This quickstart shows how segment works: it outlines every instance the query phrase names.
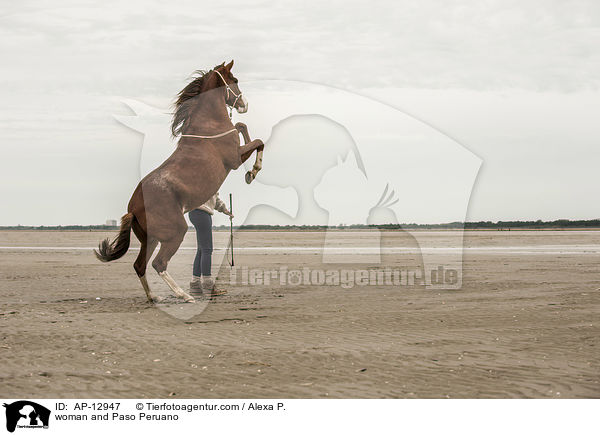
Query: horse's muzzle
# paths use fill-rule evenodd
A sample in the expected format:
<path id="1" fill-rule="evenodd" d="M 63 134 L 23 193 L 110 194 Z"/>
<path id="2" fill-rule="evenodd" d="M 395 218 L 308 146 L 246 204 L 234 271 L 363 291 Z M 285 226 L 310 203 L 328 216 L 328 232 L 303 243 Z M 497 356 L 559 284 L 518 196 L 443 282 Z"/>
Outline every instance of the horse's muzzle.
<path id="1" fill-rule="evenodd" d="M 240 99 L 240 105 L 236 105 L 236 111 L 239 113 L 246 113 L 248 109 L 248 103 L 243 96 Z"/>

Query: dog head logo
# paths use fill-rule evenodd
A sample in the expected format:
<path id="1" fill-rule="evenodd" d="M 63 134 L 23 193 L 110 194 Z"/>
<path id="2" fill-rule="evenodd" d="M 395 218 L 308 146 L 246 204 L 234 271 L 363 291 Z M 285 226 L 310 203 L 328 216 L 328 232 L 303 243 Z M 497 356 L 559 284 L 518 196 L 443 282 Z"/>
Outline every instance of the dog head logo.
<path id="1" fill-rule="evenodd" d="M 10 404 L 2 404 L 6 409 L 6 427 L 9 432 L 14 432 L 16 428 L 48 428 L 51 411 L 43 406 L 31 401 L 17 401 Z"/>

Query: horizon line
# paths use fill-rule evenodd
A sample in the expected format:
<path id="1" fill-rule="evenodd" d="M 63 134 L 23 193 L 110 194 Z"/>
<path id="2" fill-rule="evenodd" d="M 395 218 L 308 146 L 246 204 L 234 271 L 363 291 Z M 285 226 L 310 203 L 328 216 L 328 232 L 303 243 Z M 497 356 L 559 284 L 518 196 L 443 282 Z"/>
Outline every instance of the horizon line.
<path id="1" fill-rule="evenodd" d="M 560 219 L 545 221 L 540 219 L 534 220 L 463 221 L 440 223 L 397 223 L 375 224 L 343 224 L 335 225 L 301 224 L 286 225 L 274 224 L 250 224 L 234 225 L 233 228 L 242 230 L 263 229 L 367 229 L 375 228 L 384 229 L 419 228 L 463 229 L 474 228 L 537 228 L 541 227 L 552 228 L 589 228 L 600 227 L 600 218 L 594 219 Z M 0 230 L 112 230 L 119 229 L 119 225 L 98 224 L 84 225 L 79 224 L 55 225 L 18 225 L 0 225 Z M 229 224 L 213 225 L 212 229 L 230 229 Z M 193 229 L 193 226 L 188 226 L 188 229 Z"/>

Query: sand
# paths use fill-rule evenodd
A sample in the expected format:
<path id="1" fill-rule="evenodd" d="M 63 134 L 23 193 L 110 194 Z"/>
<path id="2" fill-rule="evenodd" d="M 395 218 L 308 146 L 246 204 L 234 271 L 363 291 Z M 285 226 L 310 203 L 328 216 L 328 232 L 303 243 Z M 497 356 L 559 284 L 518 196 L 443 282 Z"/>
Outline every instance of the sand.
<path id="1" fill-rule="evenodd" d="M 109 232 L 19 232 L 0 232 L 0 389 L 2 397 L 77 398 L 103 397 L 108 398 L 163 397 L 186 398 L 446 398 L 600 398 L 600 317 L 599 231 L 474 231 L 466 233 L 462 289 L 438 290 L 381 286 L 344 288 L 324 285 L 224 285 L 231 292 L 206 304 L 203 313 L 184 321 L 148 303 L 132 268 L 136 250 L 114 263 L 100 264 L 88 250 Z M 261 248 L 320 246 L 323 233 L 284 233 L 240 232 L 236 234 L 237 265 L 275 270 L 283 266 L 322 268 L 320 253 L 312 250 L 265 250 Z M 176 280 L 187 287 L 193 255 L 194 235 L 190 232 L 170 268 Z M 432 246 L 445 247 L 456 232 L 430 232 Z M 403 234 L 387 235 L 386 246 L 415 247 Z M 398 253 L 406 264 L 420 264 L 420 257 L 410 250 Z M 167 294 L 166 286 L 150 271 L 152 287 L 158 292 Z M 224 247 L 228 233 L 215 233 L 215 246 Z M 363 237 L 359 231 L 348 236 L 350 243 Z"/>

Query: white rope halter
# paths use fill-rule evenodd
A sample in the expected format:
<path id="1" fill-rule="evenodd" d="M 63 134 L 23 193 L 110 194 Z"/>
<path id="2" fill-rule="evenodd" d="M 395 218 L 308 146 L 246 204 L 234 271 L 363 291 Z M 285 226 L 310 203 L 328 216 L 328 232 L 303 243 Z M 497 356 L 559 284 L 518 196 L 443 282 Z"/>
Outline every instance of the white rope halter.
<path id="1" fill-rule="evenodd" d="M 227 99 L 229 98 L 229 94 L 230 92 L 236 97 L 233 103 L 234 104 L 229 105 L 230 108 L 235 106 L 235 103 L 236 105 L 238 99 L 242 97 L 242 93 L 241 91 L 238 95 L 232 90 L 219 71 L 215 69 L 214 71 L 217 73 L 223 82 L 226 88 L 227 92 Z"/>
<path id="2" fill-rule="evenodd" d="M 232 90 L 219 71 L 215 69 L 214 72 L 216 72 L 223 82 L 226 88 L 227 94 L 226 99 L 228 99 L 230 92 L 236 97 L 232 105 L 228 105 L 230 109 L 229 112 L 229 118 L 232 119 L 232 107 L 234 107 L 238 99 L 242 97 L 242 91 L 238 95 Z M 216 135 L 205 136 L 203 135 L 196 135 L 182 134 L 181 137 L 190 137 L 204 139 L 210 139 L 222 137 L 234 132 L 238 132 L 236 128 L 227 131 Z"/>

